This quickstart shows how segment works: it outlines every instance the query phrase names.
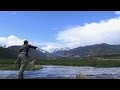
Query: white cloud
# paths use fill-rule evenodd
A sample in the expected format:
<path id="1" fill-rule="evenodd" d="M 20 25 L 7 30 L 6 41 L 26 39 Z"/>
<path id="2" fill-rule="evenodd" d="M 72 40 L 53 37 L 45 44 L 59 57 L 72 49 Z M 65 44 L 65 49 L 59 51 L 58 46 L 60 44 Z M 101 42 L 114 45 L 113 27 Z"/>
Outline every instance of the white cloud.
<path id="1" fill-rule="evenodd" d="M 41 48 L 41 49 L 51 52 L 57 48 L 59 48 L 55 45 L 52 45 L 48 44 L 44 46 Z"/>
<path id="2" fill-rule="evenodd" d="M 102 20 L 98 23 L 94 22 L 89 24 L 85 24 L 84 26 L 78 26 L 64 30 L 58 33 L 57 41 L 58 40 L 62 42 L 64 42 L 64 44 L 70 47 L 74 47 L 81 46 L 90 45 L 103 43 L 114 44 L 120 44 L 120 17 L 116 17 L 118 18 L 114 18 L 107 20 Z"/>
<path id="3" fill-rule="evenodd" d="M 11 46 L 14 45 L 22 45 L 24 40 L 26 39 L 21 39 L 13 35 L 11 35 L 7 37 L 0 37 L 0 44 L 3 45 Z"/>
<path id="4" fill-rule="evenodd" d="M 115 11 L 115 14 L 120 15 L 120 11 Z"/>
<path id="5" fill-rule="evenodd" d="M 62 48 L 63 47 L 62 44 L 54 43 L 42 43 L 41 45 L 41 49 L 51 52 L 58 48 Z M 39 43 L 39 45 L 40 45 L 40 44 Z"/>

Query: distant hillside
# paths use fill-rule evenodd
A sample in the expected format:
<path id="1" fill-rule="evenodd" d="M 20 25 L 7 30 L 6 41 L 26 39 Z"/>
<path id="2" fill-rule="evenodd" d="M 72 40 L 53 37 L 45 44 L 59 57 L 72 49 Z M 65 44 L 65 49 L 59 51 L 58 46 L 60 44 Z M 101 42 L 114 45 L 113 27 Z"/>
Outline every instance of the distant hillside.
<path id="1" fill-rule="evenodd" d="M 16 58 L 17 52 L 14 50 L 10 50 L 12 49 L 0 47 L 0 58 L 7 58 L 11 59 L 12 58 Z"/>
<path id="2" fill-rule="evenodd" d="M 120 45 L 111 45 L 103 43 L 101 44 L 99 44 L 82 47 L 78 47 L 73 49 L 62 50 L 64 49 L 54 51 L 53 53 L 49 53 L 41 49 L 38 50 L 30 49 L 29 53 L 30 59 L 45 59 L 60 57 L 71 58 L 78 57 L 76 58 L 92 57 L 97 57 L 95 56 L 100 57 L 111 57 L 116 56 L 114 57 L 119 57 L 120 53 Z M 19 46 L 13 46 L 6 48 L 0 47 L 0 58 L 13 58 L 15 59 L 17 57 L 19 48 L 21 47 Z"/>
<path id="3" fill-rule="evenodd" d="M 21 47 L 19 46 L 13 46 L 6 48 L 0 47 L 0 58 L 10 58 L 8 59 L 13 58 L 17 58 L 19 48 Z M 45 59 L 46 58 L 46 54 L 40 51 L 32 49 L 30 49 L 29 53 L 30 59 Z"/>
<path id="4" fill-rule="evenodd" d="M 53 53 L 51 55 L 55 57 L 84 57 L 97 56 L 112 55 L 114 54 L 115 56 L 115 54 L 120 55 L 120 45 L 111 45 L 103 43 L 104 44 L 89 45 L 91 46 L 80 47 L 68 50 L 60 50 Z"/>

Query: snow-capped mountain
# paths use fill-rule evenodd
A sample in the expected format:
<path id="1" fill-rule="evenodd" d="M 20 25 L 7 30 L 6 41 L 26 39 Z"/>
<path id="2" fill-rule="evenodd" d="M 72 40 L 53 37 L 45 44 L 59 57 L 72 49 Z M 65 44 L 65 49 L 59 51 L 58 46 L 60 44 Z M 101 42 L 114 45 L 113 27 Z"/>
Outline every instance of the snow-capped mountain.
<path id="1" fill-rule="evenodd" d="M 45 52 L 53 53 L 57 51 L 67 50 L 71 50 L 70 49 L 69 47 L 59 48 L 55 48 L 55 47 L 47 50 L 39 49 Z"/>
<path id="2" fill-rule="evenodd" d="M 37 50 L 41 51 L 41 52 L 45 53 L 48 52 L 40 48 L 37 48 Z"/>
<path id="3" fill-rule="evenodd" d="M 9 46 L 5 45 L 1 45 L 0 43 L 0 47 L 7 48 Z"/>

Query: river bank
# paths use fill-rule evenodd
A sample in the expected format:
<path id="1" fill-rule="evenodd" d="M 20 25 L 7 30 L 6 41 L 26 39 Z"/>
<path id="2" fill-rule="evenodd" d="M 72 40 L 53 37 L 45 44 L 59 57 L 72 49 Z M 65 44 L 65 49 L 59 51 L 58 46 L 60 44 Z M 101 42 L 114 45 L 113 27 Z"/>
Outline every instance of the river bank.
<path id="1" fill-rule="evenodd" d="M 37 60 L 35 64 L 38 69 L 40 68 L 37 66 L 44 65 L 55 65 L 70 66 L 79 66 L 79 67 L 83 66 L 87 67 L 85 66 L 96 67 L 104 68 L 113 67 L 120 67 L 120 60 L 116 59 L 112 60 Z M 12 60 L 6 60 L 2 59 L 1 61 L 0 59 L 0 70 L 15 70 L 16 68 L 15 67 L 14 60 L 10 59 Z M 29 66 L 26 68 L 30 70 L 30 67 Z"/>

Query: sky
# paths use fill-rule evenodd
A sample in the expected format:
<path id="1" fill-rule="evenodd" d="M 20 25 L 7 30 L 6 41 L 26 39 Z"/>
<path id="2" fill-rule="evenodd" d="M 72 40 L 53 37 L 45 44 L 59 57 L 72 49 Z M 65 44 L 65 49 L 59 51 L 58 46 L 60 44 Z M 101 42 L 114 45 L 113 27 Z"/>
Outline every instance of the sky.
<path id="1" fill-rule="evenodd" d="M 0 11 L 0 45 L 12 46 L 15 45 L 22 45 L 24 40 L 28 40 L 31 45 L 33 45 L 37 46 L 42 49 L 48 51 L 52 51 L 57 48 L 65 48 L 67 47 L 72 48 L 76 48 L 76 47 L 89 45 L 105 43 L 110 44 L 120 44 L 120 11 Z"/>

